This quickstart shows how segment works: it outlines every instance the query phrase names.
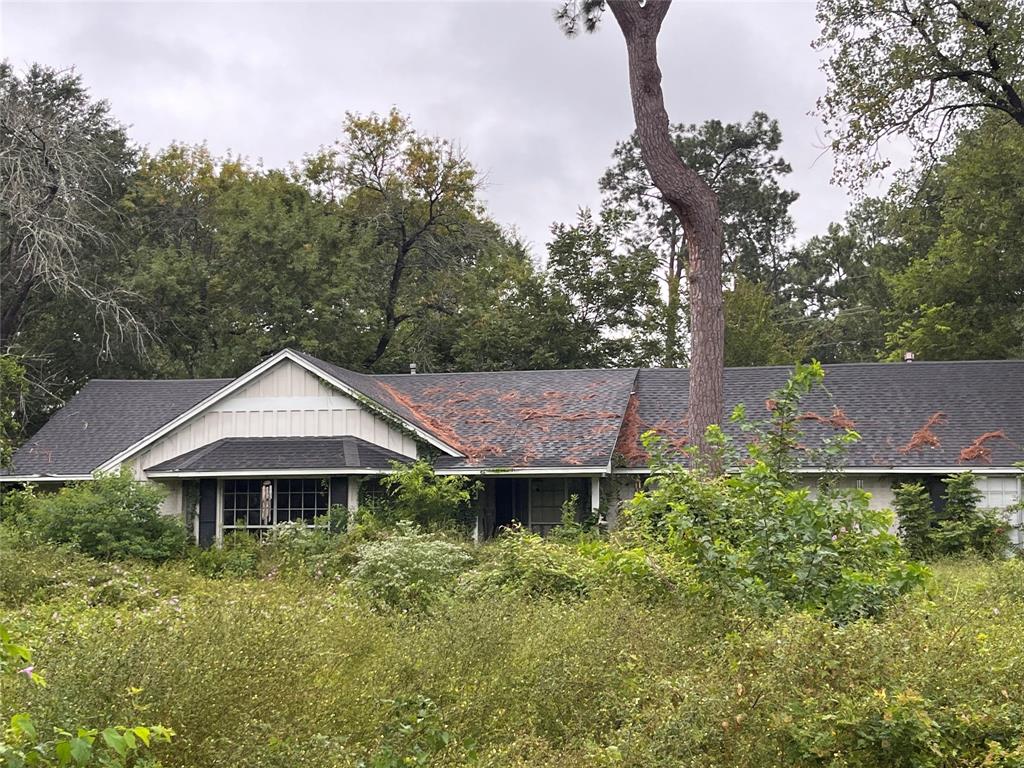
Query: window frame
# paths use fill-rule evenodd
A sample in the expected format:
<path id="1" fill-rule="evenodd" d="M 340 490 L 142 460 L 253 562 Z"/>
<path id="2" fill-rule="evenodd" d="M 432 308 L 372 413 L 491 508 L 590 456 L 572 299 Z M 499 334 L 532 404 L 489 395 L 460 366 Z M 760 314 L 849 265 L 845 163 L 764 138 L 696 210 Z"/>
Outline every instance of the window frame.
<path id="1" fill-rule="evenodd" d="M 309 529 L 326 526 L 326 522 L 316 523 L 317 518 L 325 518 L 331 508 L 330 489 L 330 478 L 326 476 L 309 477 L 222 478 L 219 489 L 218 518 L 223 536 L 233 532 L 249 532 L 263 534 L 280 524 L 303 524 Z M 251 488 L 260 488 L 260 494 L 268 482 L 272 490 L 270 517 L 270 523 L 250 524 L 254 510 L 260 516 L 262 507 L 252 507 L 252 498 L 256 493 Z M 248 498 L 244 511 L 228 505 L 229 495 L 235 500 L 240 495 Z M 282 508 L 279 504 L 281 497 L 281 486 L 287 482 L 288 505 Z M 291 498 L 297 494 L 300 498 L 298 507 L 291 506 Z M 249 489 L 242 493 L 237 490 L 239 484 L 245 484 Z M 313 506 L 306 506 L 308 495 L 313 495 Z M 289 516 L 283 520 L 280 515 L 285 510 Z M 293 483 L 298 483 L 299 491 L 294 490 Z M 307 490 L 307 484 L 313 484 L 313 490 Z M 307 511 L 313 512 L 309 518 L 304 515 Z M 233 516 L 232 522 L 227 518 L 230 512 Z M 238 524 L 238 520 L 244 520 L 244 524 Z"/>

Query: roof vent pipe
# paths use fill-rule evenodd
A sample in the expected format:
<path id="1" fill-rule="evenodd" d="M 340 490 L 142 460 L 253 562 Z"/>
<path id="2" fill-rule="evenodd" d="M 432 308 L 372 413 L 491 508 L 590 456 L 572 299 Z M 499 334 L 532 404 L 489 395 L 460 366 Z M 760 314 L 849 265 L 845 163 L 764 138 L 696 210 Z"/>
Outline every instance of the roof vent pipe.
<path id="1" fill-rule="evenodd" d="M 409 364 L 409 373 L 414 376 L 417 372 L 417 363 L 413 362 Z"/>
<path id="2" fill-rule="evenodd" d="M 908 363 L 912 362 L 916 359 L 914 352 L 910 351 L 906 351 L 903 356 L 903 361 Z"/>

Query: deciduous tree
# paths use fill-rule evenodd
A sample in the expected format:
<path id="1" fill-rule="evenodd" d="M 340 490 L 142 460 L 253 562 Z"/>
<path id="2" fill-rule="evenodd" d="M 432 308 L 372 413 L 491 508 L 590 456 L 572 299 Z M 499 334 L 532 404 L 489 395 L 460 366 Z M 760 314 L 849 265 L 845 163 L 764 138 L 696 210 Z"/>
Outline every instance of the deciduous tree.
<path id="1" fill-rule="evenodd" d="M 898 137 L 910 139 L 920 157 L 941 158 L 959 128 L 974 125 L 985 112 L 998 112 L 1024 129 L 1024 3 L 1018 0 L 818 0 L 817 16 L 823 30 L 815 45 L 828 53 L 823 68 L 828 79 L 828 90 L 817 106 L 828 127 L 832 148 L 839 157 L 838 178 L 855 186 L 890 164 L 883 152 L 885 141 Z"/>

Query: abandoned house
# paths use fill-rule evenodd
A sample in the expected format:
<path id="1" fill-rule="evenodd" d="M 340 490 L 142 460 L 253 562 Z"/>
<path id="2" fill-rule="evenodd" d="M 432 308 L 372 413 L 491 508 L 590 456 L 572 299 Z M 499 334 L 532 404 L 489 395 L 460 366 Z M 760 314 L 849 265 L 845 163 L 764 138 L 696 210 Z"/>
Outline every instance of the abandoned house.
<path id="1" fill-rule="evenodd" d="M 261 530 L 283 522 L 311 522 L 335 504 L 354 510 L 365 497 L 379 492 L 378 479 L 399 463 L 428 456 L 438 473 L 479 476 L 483 488 L 476 501 L 476 534 L 483 539 L 514 520 L 542 534 L 560 522 L 565 501 L 576 496 L 584 513 L 600 514 L 612 526 L 622 502 L 632 496 L 648 472 L 641 434 L 653 429 L 670 446 L 680 446 L 686 433 L 687 373 L 685 369 L 571 370 L 382 375 L 356 373 L 287 348 L 235 379 L 169 380 L 92 380 L 17 451 L 0 483 L 34 483 L 44 487 L 89 478 L 93 473 L 129 467 L 138 479 L 166 487 L 165 513 L 183 516 L 201 545 L 217 542 L 230 530 Z M 842 481 L 871 492 L 873 507 L 889 507 L 894 483 L 912 479 L 925 482 L 939 501 L 942 478 L 967 469 L 976 473 L 985 506 L 1005 508 L 1021 500 L 1021 462 L 1024 458 L 1024 361 L 847 364 L 826 366 L 826 386 L 805 401 L 807 429 L 855 428 L 863 438 L 846 455 Z M 788 367 L 734 368 L 726 370 L 726 413 L 741 402 L 753 416 L 791 373 Z M 1019 544 L 1021 523 L 1019 511 L 1011 522 Z M 810 483 L 820 467 L 802 467 Z"/>

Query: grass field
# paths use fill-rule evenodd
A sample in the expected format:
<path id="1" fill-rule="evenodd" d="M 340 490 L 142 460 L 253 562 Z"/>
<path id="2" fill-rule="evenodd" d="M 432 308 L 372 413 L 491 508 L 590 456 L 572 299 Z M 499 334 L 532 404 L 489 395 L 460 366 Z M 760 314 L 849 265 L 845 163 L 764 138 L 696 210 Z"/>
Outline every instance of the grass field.
<path id="1" fill-rule="evenodd" d="M 0 685 L 0 717 L 28 709 L 42 727 L 158 722 L 175 730 L 174 743 L 157 751 L 164 766 L 386 766 L 419 765 L 542 766 L 1024 766 L 1024 651 L 1024 568 L 1018 563 L 940 563 L 929 585 L 892 608 L 883 618 L 839 627 L 808 614 L 791 613 L 769 621 L 727 611 L 704 599 L 680 594 L 648 599 L 614 588 L 590 590 L 584 597 L 453 594 L 424 611 L 376 611 L 354 597 L 341 579 L 282 574 L 212 579 L 196 575 L 187 563 L 154 566 L 101 564 L 79 555 L 0 542 L 0 621 L 32 647 L 45 689 L 8 681 Z"/>

